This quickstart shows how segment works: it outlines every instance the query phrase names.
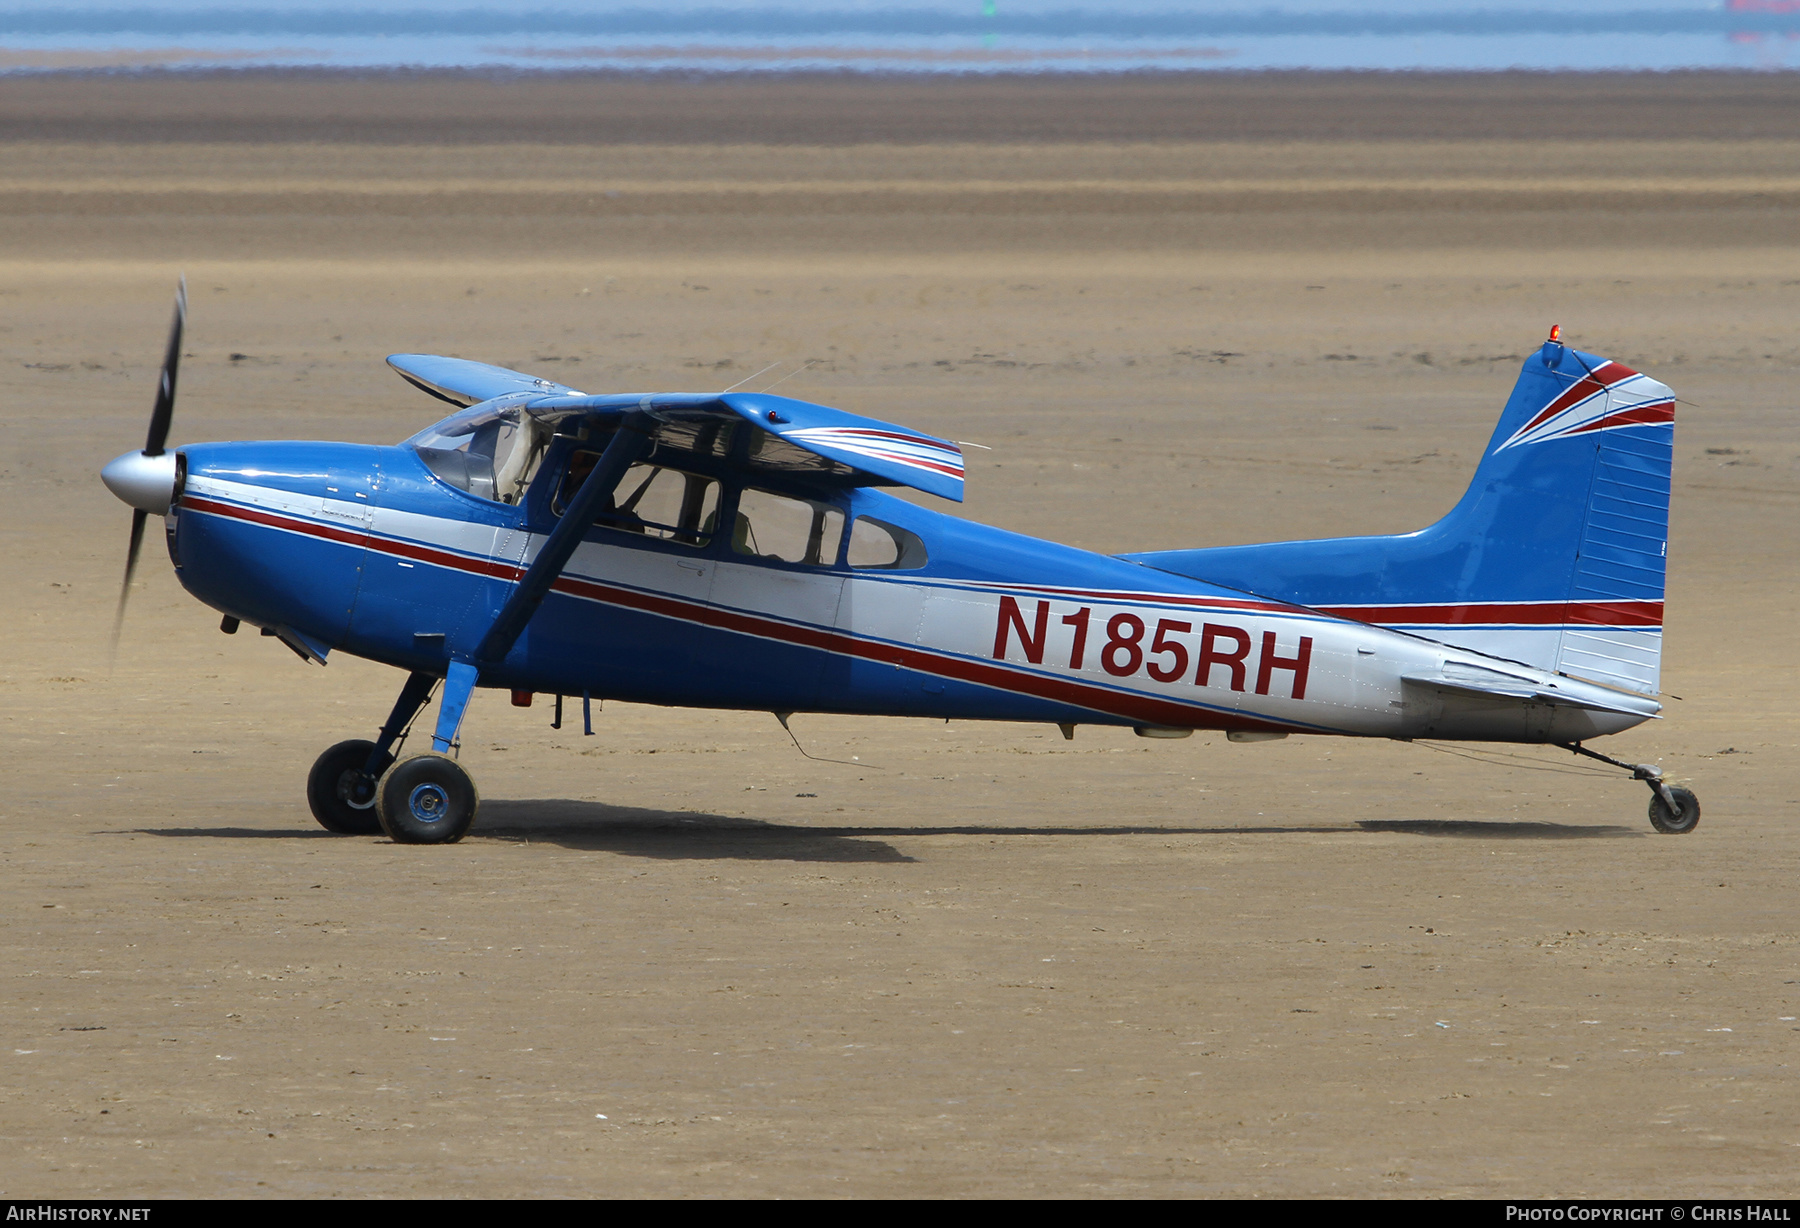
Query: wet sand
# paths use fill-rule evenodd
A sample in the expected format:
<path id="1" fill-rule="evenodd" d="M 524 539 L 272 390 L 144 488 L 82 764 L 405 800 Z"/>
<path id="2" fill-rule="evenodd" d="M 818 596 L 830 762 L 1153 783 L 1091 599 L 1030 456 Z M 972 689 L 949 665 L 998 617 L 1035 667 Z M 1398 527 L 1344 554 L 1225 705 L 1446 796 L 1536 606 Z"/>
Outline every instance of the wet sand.
<path id="1" fill-rule="evenodd" d="M 14 439 L 0 466 L 10 650 L 0 670 L 6 769 L 0 1190 L 8 1196 L 1784 1196 L 1799 1136 L 1795 965 L 1796 560 L 1800 144 L 1780 129 L 1786 77 L 1217 79 L 1114 84 L 999 81 L 932 93 L 888 82 L 358 81 L 235 76 L 58 79 L 30 96 L 0 81 L 0 392 Z M 1643 787 L 1532 749 L 1486 763 L 1399 743 L 1145 741 L 1114 731 L 796 716 L 805 760 L 769 716 L 604 705 L 591 739 L 487 693 L 474 702 L 463 753 L 487 800 L 474 833 L 442 850 L 326 835 L 305 810 L 304 772 L 322 747 L 379 723 L 399 675 L 338 656 L 323 671 L 254 636 L 223 637 L 149 544 L 115 665 L 106 652 L 129 518 L 94 472 L 143 437 L 174 277 L 185 269 L 194 300 L 174 440 L 295 436 L 392 442 L 438 415 L 380 362 L 389 351 L 457 352 L 601 391 L 724 387 L 771 363 L 816 363 L 782 391 L 980 442 L 962 515 L 1104 551 L 1419 528 L 1461 493 L 1524 355 L 1558 321 L 1571 340 L 1670 382 L 1680 405 L 1662 720 L 1607 742 L 1611 754 L 1663 763 L 1706 807 L 1693 836 L 1654 836 Z"/>

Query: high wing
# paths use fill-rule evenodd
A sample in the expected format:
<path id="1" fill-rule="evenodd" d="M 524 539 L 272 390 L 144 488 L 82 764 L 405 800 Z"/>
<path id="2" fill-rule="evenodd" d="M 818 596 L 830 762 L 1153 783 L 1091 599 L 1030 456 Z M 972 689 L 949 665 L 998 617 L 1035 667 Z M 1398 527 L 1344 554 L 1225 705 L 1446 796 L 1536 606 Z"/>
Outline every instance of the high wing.
<path id="1" fill-rule="evenodd" d="M 388 364 L 414 385 L 452 404 L 465 405 L 501 398 L 541 421 L 556 422 L 572 417 L 612 417 L 643 410 L 668 427 L 743 421 L 847 475 L 853 473 L 882 484 L 904 485 L 957 502 L 963 501 L 964 461 L 959 445 L 906 427 L 791 398 L 758 393 L 589 395 L 572 388 L 515 371 L 459 359 L 425 355 L 393 355 Z M 776 462 L 780 447 L 757 448 L 765 462 Z"/>
<path id="2" fill-rule="evenodd" d="M 550 419 L 585 413 L 619 414 L 642 409 L 665 421 L 742 420 L 806 452 L 883 481 L 907 486 L 958 502 L 963 500 L 964 462 L 958 445 L 902 426 L 795 399 L 755 393 L 547 396 L 530 401 L 525 408 L 534 416 Z"/>
<path id="3" fill-rule="evenodd" d="M 441 400 L 462 407 L 510 394 L 525 393 L 564 395 L 580 395 L 576 390 L 565 385 L 506 368 L 457 358 L 420 354 L 394 354 L 387 358 L 388 365 L 414 386 Z"/>

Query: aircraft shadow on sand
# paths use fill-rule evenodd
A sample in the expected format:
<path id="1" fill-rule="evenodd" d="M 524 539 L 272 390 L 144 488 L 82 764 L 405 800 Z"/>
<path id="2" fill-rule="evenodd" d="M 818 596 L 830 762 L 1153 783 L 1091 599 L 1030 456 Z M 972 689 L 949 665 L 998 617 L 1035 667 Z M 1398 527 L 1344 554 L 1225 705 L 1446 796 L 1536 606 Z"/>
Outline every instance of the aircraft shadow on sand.
<path id="1" fill-rule="evenodd" d="M 1544 822 L 1465 820 L 1367 820 L 1350 827 L 1298 825 L 1239 825 L 1185 826 L 1127 823 L 1077 826 L 992 824 L 847 826 L 810 826 L 698 812 L 677 812 L 565 799 L 495 799 L 483 803 L 482 819 L 469 838 L 559 845 L 568 849 L 672 860 L 754 860 L 844 863 L 908 863 L 920 860 L 895 848 L 885 839 L 954 836 L 1026 838 L 1396 834 L 1500 840 L 1604 839 L 1641 836 L 1635 828 L 1618 825 L 1567 825 Z M 192 827 L 135 829 L 137 834 L 224 839 L 332 839 L 332 833 L 301 828 Z"/>
<path id="2" fill-rule="evenodd" d="M 1569 825 L 1537 821 L 1436 820 L 1366 820 L 1358 822 L 1358 827 L 1367 832 L 1489 839 L 1544 839 L 1548 840 L 1634 838 L 1645 834 L 1632 827 L 1617 825 Z"/>

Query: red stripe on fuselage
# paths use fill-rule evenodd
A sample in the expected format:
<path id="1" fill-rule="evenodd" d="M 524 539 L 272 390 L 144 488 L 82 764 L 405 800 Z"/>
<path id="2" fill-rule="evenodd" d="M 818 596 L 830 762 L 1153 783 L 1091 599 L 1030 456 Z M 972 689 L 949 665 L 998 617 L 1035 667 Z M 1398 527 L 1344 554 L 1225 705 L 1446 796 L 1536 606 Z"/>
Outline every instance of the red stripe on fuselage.
<path id="1" fill-rule="evenodd" d="M 1305 728 L 1050 676 L 1033 674 L 1000 665 L 944 655 L 917 648 L 862 639 L 831 629 L 790 623 L 564 574 L 552 586 L 558 592 L 646 613 L 887 664 L 1079 707 L 1145 724 L 1179 727 L 1273 731 Z M 366 544 L 368 548 L 458 570 L 505 579 L 519 579 L 525 569 L 490 559 L 479 559 L 364 533 L 350 533 L 328 525 L 196 497 L 185 498 L 181 507 L 349 544 Z"/>
<path id="2" fill-rule="evenodd" d="M 1632 627 L 1661 627 L 1663 623 L 1663 603 L 1659 601 L 1620 601 L 1366 606 L 1319 606 L 1323 613 L 1375 625 L 1531 625 L 1538 626 L 1585 625 Z"/>
<path id="3" fill-rule="evenodd" d="M 368 543 L 370 550 L 515 582 L 524 576 L 525 568 L 488 558 L 475 558 L 413 543 L 371 535 Z"/>
<path id="4" fill-rule="evenodd" d="M 320 537 L 346 544 L 360 545 L 366 544 L 368 533 L 366 529 L 352 530 L 256 509 L 221 503 L 206 498 L 183 494 L 178 507 L 183 511 L 196 511 L 245 521 L 301 534 Z"/>
<path id="5" fill-rule="evenodd" d="M 558 591 L 615 606 L 900 667 L 1092 710 L 1151 725 L 1275 731 L 1299 727 L 1138 694 L 1121 692 L 1068 679 L 1025 672 L 995 664 L 944 655 L 908 646 L 867 640 L 825 628 L 787 623 L 745 613 L 565 575 L 552 586 Z"/>
<path id="6" fill-rule="evenodd" d="M 194 496 L 183 496 L 180 509 L 207 513 L 352 545 L 361 545 L 375 551 L 502 579 L 516 580 L 524 575 L 524 568 L 487 558 L 476 558 L 414 543 L 376 536 L 369 530 L 348 530 L 299 518 Z"/>

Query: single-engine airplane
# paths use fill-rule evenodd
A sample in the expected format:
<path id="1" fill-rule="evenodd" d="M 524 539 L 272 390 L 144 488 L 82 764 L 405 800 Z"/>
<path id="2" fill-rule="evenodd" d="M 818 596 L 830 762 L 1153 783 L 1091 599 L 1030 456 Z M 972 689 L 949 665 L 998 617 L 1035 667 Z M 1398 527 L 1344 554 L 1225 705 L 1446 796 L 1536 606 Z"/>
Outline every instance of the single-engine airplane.
<path id="1" fill-rule="evenodd" d="M 120 619 L 148 515 L 160 516 L 179 581 L 233 632 L 249 622 L 311 662 L 341 651 L 406 670 L 399 696 L 375 740 L 344 740 L 317 758 L 306 787 L 312 813 L 328 830 L 415 843 L 456 842 L 477 818 L 478 790 L 453 753 L 473 688 L 506 688 L 522 706 L 534 695 L 591 699 L 732 709 L 937 717 L 1131 728 L 1149 738 L 1218 729 L 1240 743 L 1304 734 L 1554 745 L 1625 770 L 1650 785 L 1650 821 L 1659 832 L 1693 831 L 1700 805 L 1654 767 L 1617 761 L 1584 745 L 1656 717 L 1675 400 L 1664 384 L 1551 337 L 1527 359 L 1467 493 L 1441 521 L 1415 533 L 1104 556 L 939 514 L 880 490 L 901 485 L 960 502 L 965 468 L 957 443 L 822 405 L 765 393 L 589 394 L 550 380 L 459 358 L 397 353 L 388 365 L 456 412 L 393 447 L 319 442 L 218 442 L 167 450 L 186 307 L 181 292 L 145 448 L 110 461 L 101 477 L 134 512 Z M 411 724 L 442 685 L 430 752 L 398 757 Z"/>

